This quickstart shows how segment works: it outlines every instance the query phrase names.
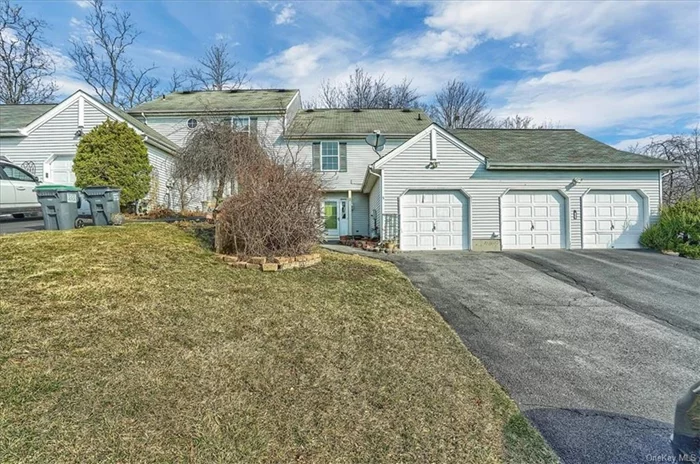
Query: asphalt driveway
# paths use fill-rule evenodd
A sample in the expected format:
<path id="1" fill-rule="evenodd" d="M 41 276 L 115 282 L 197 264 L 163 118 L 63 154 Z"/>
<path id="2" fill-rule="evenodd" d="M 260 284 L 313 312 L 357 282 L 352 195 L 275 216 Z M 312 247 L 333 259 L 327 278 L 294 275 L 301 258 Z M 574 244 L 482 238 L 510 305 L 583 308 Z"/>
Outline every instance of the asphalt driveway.
<path id="1" fill-rule="evenodd" d="M 4 216 L 0 215 L 0 235 L 35 231 L 44 229 L 43 220 L 41 217 L 30 217 L 19 219 L 15 219 L 10 216 Z"/>
<path id="2" fill-rule="evenodd" d="M 659 462 L 670 457 L 669 441 L 676 399 L 700 377 L 700 262 L 645 252 L 615 250 L 596 252 L 539 252 L 507 253 L 419 252 L 400 254 L 391 258 L 432 303 L 472 351 L 506 389 L 566 463 L 626 463 Z"/>

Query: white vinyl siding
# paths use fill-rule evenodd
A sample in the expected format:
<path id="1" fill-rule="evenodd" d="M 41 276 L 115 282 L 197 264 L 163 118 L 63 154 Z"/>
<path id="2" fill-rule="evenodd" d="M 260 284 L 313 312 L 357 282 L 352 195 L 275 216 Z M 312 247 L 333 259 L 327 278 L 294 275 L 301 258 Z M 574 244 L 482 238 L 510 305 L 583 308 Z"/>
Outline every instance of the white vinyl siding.
<path id="1" fill-rule="evenodd" d="M 434 169 L 427 169 L 430 158 L 430 141 L 428 132 L 422 139 L 382 166 L 383 188 L 383 214 L 399 214 L 399 198 L 407 189 L 460 189 L 470 197 L 472 240 L 500 238 L 500 197 L 509 190 L 561 190 L 568 199 L 568 242 L 571 248 L 582 248 L 582 195 L 590 189 L 629 189 L 642 191 L 648 199 L 646 209 L 650 212 L 649 221 L 653 223 L 657 220 L 659 208 L 659 171 L 488 171 L 482 162 L 470 155 L 437 132 L 436 144 L 439 166 Z M 579 184 L 572 185 L 573 178 L 583 179 Z"/>
<path id="2" fill-rule="evenodd" d="M 179 146 L 184 146 L 188 136 L 197 129 L 190 129 L 187 125 L 187 121 L 192 118 L 197 119 L 199 128 L 206 116 L 146 116 L 145 118 L 140 114 L 130 114 L 145 123 L 150 127 L 163 135 Z M 269 148 L 279 141 L 280 137 L 283 133 L 283 124 L 284 118 L 281 116 L 269 116 L 259 115 L 257 121 L 257 132 L 263 145 Z M 213 117 L 218 120 L 237 118 L 244 118 L 237 121 L 246 124 L 249 119 L 249 115 L 235 115 L 227 116 L 223 115 Z"/>
<path id="3" fill-rule="evenodd" d="M 381 187 L 382 179 L 381 176 L 375 183 L 369 195 L 369 235 L 373 237 L 377 236 L 381 236 L 382 220 L 382 198 L 381 194 L 382 186 Z"/>
<path id="4" fill-rule="evenodd" d="M 362 140 L 355 140 L 339 139 L 338 141 L 347 143 L 347 172 L 324 172 L 320 173 L 322 177 L 324 190 L 329 191 L 360 191 L 369 165 L 380 158 L 373 150 L 373 149 Z M 312 160 L 312 143 L 309 141 L 293 141 L 289 143 L 289 148 L 293 154 L 297 155 L 299 160 L 311 168 Z M 404 139 L 392 139 L 387 141 L 385 148 L 381 153 L 385 154 L 397 147 L 405 141 Z"/>

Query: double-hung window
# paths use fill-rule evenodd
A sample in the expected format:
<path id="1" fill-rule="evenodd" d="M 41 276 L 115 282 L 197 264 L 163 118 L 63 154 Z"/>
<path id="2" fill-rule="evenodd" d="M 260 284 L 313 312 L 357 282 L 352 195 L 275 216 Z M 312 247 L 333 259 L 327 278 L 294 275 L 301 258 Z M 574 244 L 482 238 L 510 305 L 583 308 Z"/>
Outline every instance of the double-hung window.
<path id="1" fill-rule="evenodd" d="M 250 117 L 232 117 L 231 122 L 232 128 L 238 131 L 245 132 L 249 132 L 250 126 Z"/>
<path id="2" fill-rule="evenodd" d="M 339 143 L 330 141 L 322 141 L 321 144 L 321 171 L 339 171 L 340 166 L 339 153 Z"/>

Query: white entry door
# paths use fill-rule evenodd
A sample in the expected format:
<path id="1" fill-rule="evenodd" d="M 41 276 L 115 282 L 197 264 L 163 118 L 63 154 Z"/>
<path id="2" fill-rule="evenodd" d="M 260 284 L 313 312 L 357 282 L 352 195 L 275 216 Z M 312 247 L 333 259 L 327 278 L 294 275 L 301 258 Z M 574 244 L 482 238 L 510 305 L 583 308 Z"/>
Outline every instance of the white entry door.
<path id="1" fill-rule="evenodd" d="M 552 249 L 565 248 L 566 244 L 565 205 L 564 199 L 557 191 L 515 191 L 506 193 L 502 198 L 502 249 Z"/>
<path id="2" fill-rule="evenodd" d="M 55 184 L 74 185 L 75 181 L 75 176 L 72 169 L 73 163 L 73 157 L 69 156 L 56 156 L 46 164 L 45 181 L 50 182 Z"/>
<path id="3" fill-rule="evenodd" d="M 469 249 L 467 215 L 468 202 L 465 196 L 460 192 L 448 191 L 416 191 L 407 193 L 401 197 L 400 244 L 402 250 L 454 250 Z"/>
<path id="4" fill-rule="evenodd" d="M 636 191 L 591 191 L 583 197 L 583 238 L 584 248 L 640 248 L 639 238 L 644 229 L 644 200 Z"/>
<path id="5" fill-rule="evenodd" d="M 325 233 L 328 238 L 335 239 L 348 234 L 349 206 L 349 202 L 345 199 L 332 199 L 330 200 L 325 200 L 323 206 L 324 223 Z"/>

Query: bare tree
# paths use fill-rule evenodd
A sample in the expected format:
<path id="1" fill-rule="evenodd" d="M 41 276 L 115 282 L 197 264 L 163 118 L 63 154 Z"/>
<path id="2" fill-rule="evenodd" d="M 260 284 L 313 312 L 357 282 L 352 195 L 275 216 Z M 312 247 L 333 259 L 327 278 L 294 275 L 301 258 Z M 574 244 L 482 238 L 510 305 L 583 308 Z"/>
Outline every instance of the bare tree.
<path id="1" fill-rule="evenodd" d="M 435 96 L 435 104 L 431 107 L 430 115 L 433 119 L 447 129 L 459 128 L 493 127 L 494 119 L 487 105 L 488 101 L 485 91 L 468 85 L 455 79 L 448 82 Z"/>
<path id="2" fill-rule="evenodd" d="M 158 85 L 158 80 L 148 75 L 155 67 L 136 69 L 132 61 L 127 55 L 127 51 L 141 34 L 132 21 L 130 13 L 104 7 L 104 0 L 90 0 L 92 11 L 85 19 L 90 31 L 90 36 L 81 40 L 77 39 L 72 40 L 72 49 L 69 54 L 77 72 L 93 89 L 102 101 L 122 107 L 130 107 L 152 98 Z"/>
<path id="3" fill-rule="evenodd" d="M 555 129 L 561 126 L 551 121 L 546 121 L 539 123 L 535 122 L 534 118 L 527 116 L 521 116 L 517 114 L 494 122 L 494 128 L 511 129 Z"/>
<path id="4" fill-rule="evenodd" d="M 669 172 L 664 178 L 663 191 L 663 200 L 665 204 L 672 204 L 680 200 L 690 198 L 700 198 L 700 127 L 696 126 L 690 133 L 672 136 L 662 140 L 653 140 L 647 145 L 641 148 L 632 148 L 630 150 L 680 164 L 679 168 Z"/>
<path id="5" fill-rule="evenodd" d="M 265 156 L 263 150 L 255 137 L 250 135 L 247 130 L 239 130 L 228 120 L 223 121 L 215 116 L 200 119 L 198 128 L 189 135 L 176 162 L 175 178 L 181 178 L 191 183 L 206 184 L 213 184 L 214 188 L 213 195 L 215 202 L 215 207 L 221 203 L 227 186 L 235 186 L 239 169 L 258 157 Z"/>
<path id="6" fill-rule="evenodd" d="M 55 64 L 51 56 L 46 50 L 46 43 L 43 36 L 43 30 L 48 26 L 41 19 L 25 17 L 20 6 L 12 6 L 8 0 L 3 0 L 0 4 L 0 103 L 11 104 L 36 103 L 42 103 L 51 101 L 58 87 L 51 77 L 55 71 Z"/>
<path id="7" fill-rule="evenodd" d="M 180 72 L 175 69 L 173 69 L 168 86 L 168 90 L 170 93 L 175 92 L 182 90 L 185 86 L 185 76 Z"/>
<path id="8" fill-rule="evenodd" d="M 213 90 L 236 89 L 242 87 L 248 80 L 247 72 L 240 69 L 240 63 L 232 58 L 229 52 L 229 45 L 225 42 L 220 42 L 211 46 L 205 53 L 204 57 L 198 60 L 199 66 L 192 68 L 187 71 L 187 75 L 192 81 L 195 86 L 199 86 L 206 90 Z"/>
<path id="9" fill-rule="evenodd" d="M 398 85 L 389 85 L 383 75 L 376 78 L 366 72 L 361 67 L 357 67 L 354 72 L 349 76 L 347 81 L 337 84 L 332 83 L 327 80 L 322 82 L 320 93 L 321 105 L 328 108 L 401 108 L 417 106 L 420 96 L 410 80 L 406 78 Z"/>

